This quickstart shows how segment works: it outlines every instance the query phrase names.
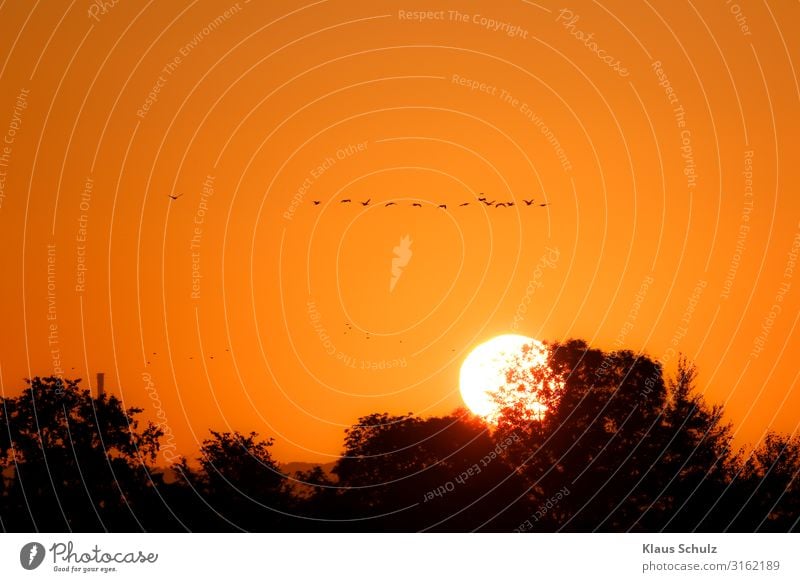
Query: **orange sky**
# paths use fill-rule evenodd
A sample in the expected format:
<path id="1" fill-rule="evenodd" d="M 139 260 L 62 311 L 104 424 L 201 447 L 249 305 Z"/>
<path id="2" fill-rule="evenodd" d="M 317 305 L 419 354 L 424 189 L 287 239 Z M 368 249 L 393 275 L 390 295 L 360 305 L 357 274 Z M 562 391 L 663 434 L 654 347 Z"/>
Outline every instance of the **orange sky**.
<path id="1" fill-rule="evenodd" d="M 793 261 L 800 244 L 797 62 L 800 43 L 789 24 L 800 21 L 797 2 L 572 2 L 569 14 L 551 2 L 312 2 L 105 3 L 11 1 L 1 7 L 0 238 L 6 283 L 1 288 L 0 378 L 5 395 L 18 393 L 24 377 L 58 372 L 90 379 L 105 370 L 109 390 L 168 423 L 180 451 L 193 455 L 207 428 L 253 430 L 275 438 L 279 460 L 331 461 L 340 451 L 343 429 L 370 412 L 441 414 L 461 405 L 457 383 L 459 363 L 472 347 L 493 335 L 515 331 L 547 341 L 580 336 L 599 348 L 644 350 L 671 369 L 680 350 L 699 364 L 701 387 L 711 402 L 724 403 L 740 443 L 757 440 L 767 428 L 794 432 L 800 405 L 797 370 L 800 269 Z M 391 291 L 393 250 L 408 234 L 411 256 Z M 484 208 L 474 201 L 483 192 L 490 200 L 516 200 L 514 208 Z M 524 206 L 531 197 L 550 206 Z"/>

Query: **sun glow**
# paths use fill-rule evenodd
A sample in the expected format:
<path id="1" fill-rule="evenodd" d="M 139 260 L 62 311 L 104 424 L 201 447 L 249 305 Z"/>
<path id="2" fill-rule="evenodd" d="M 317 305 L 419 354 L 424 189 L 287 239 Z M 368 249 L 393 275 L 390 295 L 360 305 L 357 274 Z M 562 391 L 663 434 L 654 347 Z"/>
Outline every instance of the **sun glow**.
<path id="1" fill-rule="evenodd" d="M 563 388 L 563 382 L 554 375 L 548 364 L 548 349 L 541 341 L 521 335 L 508 334 L 495 337 L 475 348 L 463 362 L 460 372 L 460 387 L 462 398 L 469 409 L 489 422 L 495 423 L 502 408 L 513 407 L 528 420 L 540 419 Z"/>

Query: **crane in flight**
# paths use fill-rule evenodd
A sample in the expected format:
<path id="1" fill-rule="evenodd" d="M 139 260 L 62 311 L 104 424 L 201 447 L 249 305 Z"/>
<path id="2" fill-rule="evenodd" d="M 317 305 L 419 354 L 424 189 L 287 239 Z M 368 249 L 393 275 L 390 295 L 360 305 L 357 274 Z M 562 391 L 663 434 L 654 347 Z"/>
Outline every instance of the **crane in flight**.
<path id="1" fill-rule="evenodd" d="M 361 201 L 362 206 L 368 206 L 370 204 L 371 198 L 370 198 L 365 201 Z"/>
<path id="2" fill-rule="evenodd" d="M 173 200 L 177 200 L 179 198 L 184 194 L 182 193 L 176 195 L 172 194 L 168 194 L 168 197 Z"/>

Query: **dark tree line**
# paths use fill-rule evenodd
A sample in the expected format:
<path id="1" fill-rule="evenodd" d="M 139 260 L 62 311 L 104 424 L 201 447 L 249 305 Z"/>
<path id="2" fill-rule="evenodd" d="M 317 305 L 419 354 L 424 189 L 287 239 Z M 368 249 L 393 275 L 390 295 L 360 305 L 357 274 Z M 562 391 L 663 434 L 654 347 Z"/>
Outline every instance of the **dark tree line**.
<path id="1" fill-rule="evenodd" d="M 550 346 L 550 372 L 520 367 L 508 375 L 508 389 L 496 396 L 504 407 L 494 431 L 463 409 L 441 418 L 371 413 L 345 432 L 343 454 L 328 473 L 320 467 L 285 475 L 270 453 L 272 442 L 252 433 L 210 431 L 195 461 L 182 460 L 166 470 L 156 463 L 163 432 L 150 422 L 144 427 L 137 420 L 141 408 L 125 408 L 114 395 L 95 398 L 76 381 L 34 377 L 19 397 L 0 397 L 0 531 L 581 531 L 795 531 L 800 529 L 800 438 L 771 433 L 755 450 L 733 450 L 731 426 L 723 422 L 721 407 L 708 405 L 694 390 L 696 370 L 682 358 L 675 378 L 665 379 L 659 363 L 630 351 L 602 352 L 574 340 Z M 536 397 L 549 408 L 544 415 L 524 406 L 527 385 L 542 385 Z"/>

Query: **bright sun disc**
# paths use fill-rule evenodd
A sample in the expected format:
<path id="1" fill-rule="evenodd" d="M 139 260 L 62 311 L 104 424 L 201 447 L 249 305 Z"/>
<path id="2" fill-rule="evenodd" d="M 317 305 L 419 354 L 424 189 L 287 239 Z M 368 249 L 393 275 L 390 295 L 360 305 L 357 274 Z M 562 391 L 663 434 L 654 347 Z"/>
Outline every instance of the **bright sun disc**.
<path id="1" fill-rule="evenodd" d="M 465 359 L 460 369 L 460 389 L 462 398 L 469 409 L 474 413 L 491 422 L 495 422 L 501 407 L 491 395 L 504 387 L 514 388 L 521 383 L 518 379 L 512 387 L 508 382 L 509 371 L 518 378 L 524 379 L 528 370 L 548 369 L 547 348 L 543 343 L 533 338 L 512 334 L 508 334 L 495 337 L 477 346 Z M 526 404 L 533 416 L 540 416 L 548 408 L 534 397 L 538 387 L 530 383 L 524 387 L 528 400 Z"/>

